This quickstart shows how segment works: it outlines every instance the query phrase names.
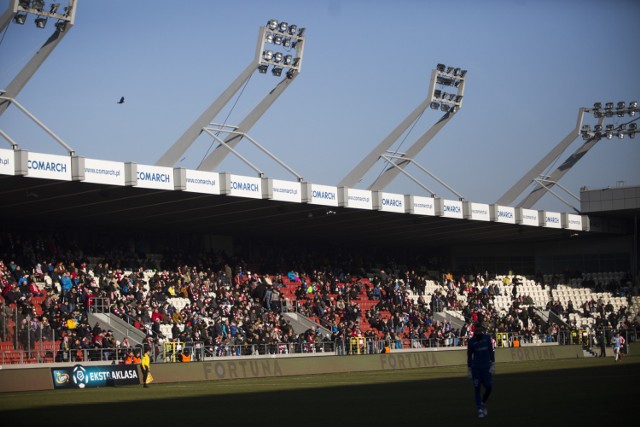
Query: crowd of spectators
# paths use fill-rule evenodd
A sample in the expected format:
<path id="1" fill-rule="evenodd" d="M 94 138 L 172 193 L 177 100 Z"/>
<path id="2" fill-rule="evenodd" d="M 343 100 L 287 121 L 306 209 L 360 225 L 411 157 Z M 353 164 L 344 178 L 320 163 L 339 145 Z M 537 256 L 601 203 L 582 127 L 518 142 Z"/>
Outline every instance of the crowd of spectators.
<path id="1" fill-rule="evenodd" d="M 17 320 L 15 328 L 20 346 L 29 350 L 41 339 L 60 341 L 60 354 L 74 354 L 75 350 L 104 349 L 109 358 L 128 359 L 133 349 L 128 340 L 116 340 L 111 331 L 88 321 L 87 312 L 99 302 L 146 334 L 144 345 L 153 348 L 166 341 L 179 341 L 191 349 L 197 344 L 220 356 L 220 348 L 235 348 L 238 353 L 250 352 L 255 347 L 280 349 L 292 344 L 299 350 L 325 342 L 347 341 L 353 337 L 372 338 L 396 347 L 404 340 L 416 345 L 454 346 L 464 344 L 474 324 L 481 321 L 490 331 L 501 331 L 520 336 L 526 342 L 539 335 L 554 336 L 571 325 L 543 320 L 527 295 L 514 293 L 509 310 L 498 310 L 493 299 L 504 292 L 489 274 L 457 275 L 424 265 L 400 266 L 389 260 L 382 268 L 346 256 L 339 266 L 322 257 L 297 251 L 266 260 L 262 249 L 246 252 L 243 258 L 218 253 L 184 260 L 173 255 L 151 259 L 129 252 L 111 250 L 89 255 L 74 242 L 64 244 L 53 238 L 24 239 L 8 234 L 2 236 L 5 253 L 0 254 L 0 329 L 5 340 L 11 318 Z M 566 311 L 581 310 L 585 316 L 601 312 L 596 325 L 600 328 L 638 328 L 636 313 L 616 312 L 596 301 L 594 305 L 580 308 L 559 306 L 557 302 L 550 302 L 549 309 L 561 315 Z M 312 328 L 298 334 L 282 314 L 287 310 L 294 310 L 316 321 L 330 333 L 323 333 L 321 328 Z M 461 328 L 446 320 L 437 320 L 434 314 L 445 309 L 462 313 L 465 322 Z M 427 282 L 432 280 L 439 284 L 437 292 L 425 293 Z M 603 285 L 615 292 L 625 289 L 625 283 Z M 172 302 L 179 297 L 190 301 L 183 307 L 177 307 Z M 171 325 L 170 335 L 163 325 Z"/>

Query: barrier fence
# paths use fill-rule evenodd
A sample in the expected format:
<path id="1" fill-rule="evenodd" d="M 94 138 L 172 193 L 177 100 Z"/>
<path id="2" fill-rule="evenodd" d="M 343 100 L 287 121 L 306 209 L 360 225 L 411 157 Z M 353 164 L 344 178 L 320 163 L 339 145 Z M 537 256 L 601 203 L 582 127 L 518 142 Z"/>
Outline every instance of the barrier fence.
<path id="1" fill-rule="evenodd" d="M 265 344 L 234 344 L 230 343 L 208 344 L 204 342 L 193 342 L 187 343 L 171 341 L 157 343 L 149 350 L 153 363 L 178 363 L 182 361 L 182 354 L 188 355 L 189 361 L 203 361 L 223 357 L 238 357 L 272 355 L 307 354 L 326 354 L 347 356 L 373 354 L 399 350 L 429 348 L 453 348 L 466 346 L 467 342 L 463 339 L 449 342 L 445 344 L 439 339 L 420 340 L 416 339 L 399 339 L 391 342 L 369 337 L 351 337 L 344 340 L 320 340 L 313 342 L 281 342 Z M 127 356 L 130 351 L 141 353 L 142 347 L 88 348 L 74 348 L 64 349 L 59 342 L 44 338 L 42 331 L 37 331 L 30 349 L 9 349 L 6 342 L 0 343 L 0 360 L 3 365 L 14 364 L 65 363 L 100 361 L 112 363 L 127 363 Z M 585 349 L 598 346 L 602 338 L 587 330 L 573 330 L 566 333 L 559 333 L 556 340 L 545 337 L 538 337 L 537 343 L 554 343 L 558 345 L 580 345 Z M 505 332 L 494 333 L 495 347 L 514 347 L 535 345 L 531 337 Z M 627 343 L 637 342 L 637 331 L 632 329 L 621 331 Z M 606 331 L 608 338 L 616 331 Z M 610 339 L 607 339 L 606 347 L 611 347 Z"/>

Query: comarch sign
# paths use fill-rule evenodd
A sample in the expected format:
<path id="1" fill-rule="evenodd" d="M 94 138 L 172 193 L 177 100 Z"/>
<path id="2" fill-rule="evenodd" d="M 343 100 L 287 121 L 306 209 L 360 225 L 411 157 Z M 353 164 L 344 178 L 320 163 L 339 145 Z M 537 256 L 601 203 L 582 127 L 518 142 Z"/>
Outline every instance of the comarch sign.
<path id="1" fill-rule="evenodd" d="M 72 367 L 51 368 L 53 385 L 54 389 L 77 388 L 82 389 L 109 386 L 132 385 L 140 384 L 140 378 L 137 368 L 138 365 L 116 365 L 94 366 L 85 366 L 78 364 Z"/>
<path id="2" fill-rule="evenodd" d="M 539 211 L 530 209 L 522 208 L 518 208 L 516 212 L 516 219 L 518 224 L 530 226 L 540 226 Z"/>
<path id="3" fill-rule="evenodd" d="M 174 190 L 173 175 L 173 168 L 168 167 L 144 165 L 138 164 L 136 174 L 136 186 L 142 188 L 169 190 Z"/>
<path id="4" fill-rule="evenodd" d="M 12 150 L 0 149 L 0 174 L 5 175 L 15 175 L 15 152 Z"/>
<path id="5" fill-rule="evenodd" d="M 125 186 L 125 164 L 120 162 L 106 161 L 86 158 L 84 161 L 84 182 L 103 184 Z"/>
<path id="6" fill-rule="evenodd" d="M 561 213 L 555 212 L 543 211 L 542 223 L 541 225 L 548 228 L 558 228 L 558 229 L 562 227 L 561 218 Z"/>
<path id="7" fill-rule="evenodd" d="M 209 194 L 220 194 L 220 178 L 218 173 L 185 169 L 184 187 L 184 191 Z"/>
<path id="8" fill-rule="evenodd" d="M 497 205 L 491 205 L 492 213 L 491 218 L 493 221 L 501 223 L 514 224 L 516 223 L 516 212 L 514 207 L 503 206 Z"/>
<path id="9" fill-rule="evenodd" d="M 70 181 L 72 180 L 71 161 L 71 156 L 63 156 L 29 152 L 27 163 L 28 177 L 40 178 Z"/>
<path id="10" fill-rule="evenodd" d="M 456 201 L 452 200 L 442 199 L 442 208 L 440 216 L 444 217 L 449 218 L 463 219 L 463 205 L 462 201 Z"/>
<path id="11" fill-rule="evenodd" d="M 406 195 L 405 199 L 409 213 L 418 215 L 422 215 L 435 216 L 435 198 L 431 197 Z"/>
<path id="12" fill-rule="evenodd" d="M 405 204 L 404 195 L 400 194 L 381 192 L 374 193 L 377 194 L 375 208 L 381 211 L 387 212 L 404 213 L 406 212 L 405 208 Z"/>
<path id="13" fill-rule="evenodd" d="M 571 230 L 583 231 L 583 224 L 582 217 L 583 216 L 569 213 L 564 213 L 562 220 L 562 227 Z"/>
<path id="14" fill-rule="evenodd" d="M 357 189 L 349 188 L 344 188 L 344 199 L 343 203 L 344 207 L 371 210 L 373 209 L 373 198 L 372 191 L 368 190 Z"/>
<path id="15" fill-rule="evenodd" d="M 272 200 L 282 201 L 289 202 L 295 202 L 300 203 L 302 200 L 302 194 L 301 183 L 297 182 L 288 181 L 273 179 L 271 182 L 271 194 Z"/>
<path id="16" fill-rule="evenodd" d="M 305 190 L 307 195 L 303 195 L 303 200 L 310 204 L 313 204 L 338 207 L 338 191 L 337 187 L 333 186 L 320 185 L 311 183 L 306 183 Z"/>
<path id="17" fill-rule="evenodd" d="M 259 177 L 250 177 L 223 173 L 222 175 L 224 183 L 224 193 L 231 196 L 243 197 L 257 199 L 262 199 L 262 179 Z"/>
<path id="18" fill-rule="evenodd" d="M 468 219 L 482 221 L 490 221 L 490 212 L 489 205 L 480 203 L 469 202 L 465 202 L 463 205 L 465 209 L 464 216 Z"/>

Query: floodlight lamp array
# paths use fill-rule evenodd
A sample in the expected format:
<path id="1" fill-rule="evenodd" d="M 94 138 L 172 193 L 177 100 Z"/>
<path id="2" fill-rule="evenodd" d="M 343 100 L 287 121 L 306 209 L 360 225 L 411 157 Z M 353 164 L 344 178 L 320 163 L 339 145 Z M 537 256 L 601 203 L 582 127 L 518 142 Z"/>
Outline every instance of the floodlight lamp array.
<path id="1" fill-rule="evenodd" d="M 581 129 L 581 137 L 586 141 L 596 138 L 598 140 L 605 138 L 610 140 L 616 137 L 619 139 L 624 139 L 625 135 L 632 139 L 637 135 L 637 124 L 633 122 L 626 124 L 621 124 L 617 126 L 613 124 L 608 124 L 603 127 L 601 124 L 597 124 L 592 127 L 588 124 L 583 125 Z"/>
<path id="2" fill-rule="evenodd" d="M 608 117 L 606 118 L 617 116 L 617 117 L 634 116 L 640 112 L 637 101 L 629 102 L 628 107 L 625 102 L 622 101 L 615 104 L 612 102 L 606 102 L 604 105 L 600 102 L 596 102 L 591 110 L 595 118 Z"/>
<path id="3" fill-rule="evenodd" d="M 18 3 L 19 9 L 14 16 L 14 21 L 23 26 L 29 13 L 36 15 L 34 22 L 37 28 L 42 29 L 46 27 L 49 18 L 56 19 L 56 31 L 63 32 L 67 29 L 68 25 L 71 21 L 71 6 L 64 7 L 62 14 L 58 13 L 61 4 L 53 2 L 49 4 L 49 8 L 47 9 L 45 0 L 20 0 Z"/>
<path id="4" fill-rule="evenodd" d="M 463 92 L 467 71 L 457 67 L 447 66 L 444 64 L 437 64 L 434 76 L 436 81 L 432 82 L 433 89 L 430 106 L 431 109 L 455 113 L 461 108 L 463 96 Z"/>
<path id="5" fill-rule="evenodd" d="M 259 73 L 266 74 L 270 66 L 273 75 L 279 77 L 285 69 L 287 69 L 286 76 L 291 79 L 300 69 L 302 60 L 302 46 L 304 42 L 304 36 L 305 28 L 300 28 L 296 25 L 285 22 L 272 19 L 267 22 L 262 38 L 258 68 Z"/>

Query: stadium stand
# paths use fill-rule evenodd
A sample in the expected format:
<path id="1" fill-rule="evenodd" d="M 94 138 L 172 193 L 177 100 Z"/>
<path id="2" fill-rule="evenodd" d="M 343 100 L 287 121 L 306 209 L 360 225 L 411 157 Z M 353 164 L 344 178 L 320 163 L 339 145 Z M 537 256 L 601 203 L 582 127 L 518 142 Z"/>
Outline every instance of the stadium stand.
<path id="1" fill-rule="evenodd" d="M 640 302 L 626 272 L 587 273 L 566 279 L 555 275 L 528 277 L 521 275 L 456 275 L 416 265 L 410 268 L 393 266 L 382 269 L 371 265 L 353 274 L 344 269 L 322 268 L 322 262 L 310 268 L 297 263 L 269 272 L 254 268 L 264 262 L 240 260 L 219 255 L 207 260 L 193 258 L 187 262 L 156 254 L 137 255 L 119 252 L 85 255 L 76 242 L 42 241 L 20 237 L 20 246 L 12 244 L 12 236 L 3 236 L 4 246 L 15 250 L 0 255 L 2 364 L 89 360 L 126 360 L 128 353 L 146 346 L 153 348 L 156 362 L 163 358 L 164 343 L 177 341 L 198 359 L 210 356 L 294 352 L 334 351 L 340 353 L 381 351 L 384 347 L 405 348 L 464 345 L 472 324 L 478 321 L 527 345 L 547 341 L 571 342 L 571 331 L 587 329 L 592 333 L 601 330 L 637 329 Z M 89 319 L 101 309 L 124 320 L 147 336 L 138 343 Z M 292 311 L 317 324 L 298 331 L 286 315 Z"/>

